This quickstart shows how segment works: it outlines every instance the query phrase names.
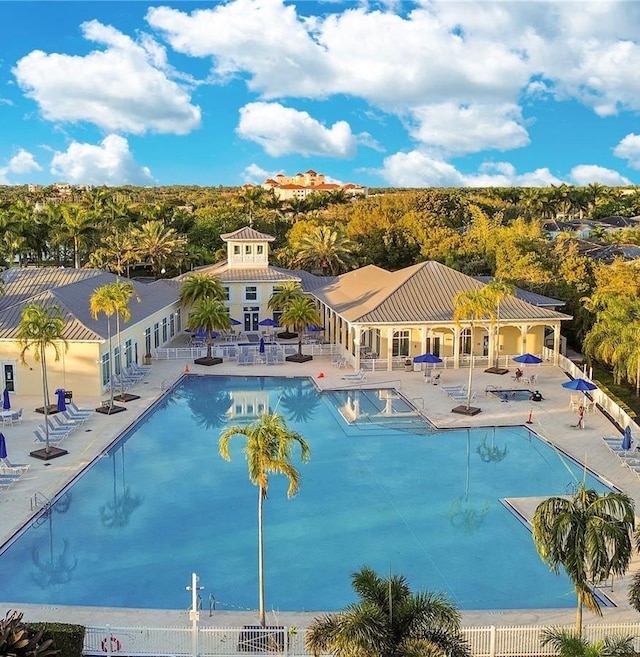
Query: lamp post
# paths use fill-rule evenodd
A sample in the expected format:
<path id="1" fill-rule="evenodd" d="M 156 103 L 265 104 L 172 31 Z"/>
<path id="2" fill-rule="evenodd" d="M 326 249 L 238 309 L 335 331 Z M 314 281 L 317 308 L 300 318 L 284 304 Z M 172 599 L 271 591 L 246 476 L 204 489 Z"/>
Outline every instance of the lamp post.
<path id="1" fill-rule="evenodd" d="M 198 591 L 204 589 L 204 587 L 198 587 L 197 584 L 199 579 L 196 573 L 192 573 L 191 586 L 186 586 L 186 590 L 191 591 L 192 603 L 191 608 L 189 613 L 189 617 L 192 623 L 192 657 L 198 657 L 198 623 L 199 619 L 198 600 Z"/>

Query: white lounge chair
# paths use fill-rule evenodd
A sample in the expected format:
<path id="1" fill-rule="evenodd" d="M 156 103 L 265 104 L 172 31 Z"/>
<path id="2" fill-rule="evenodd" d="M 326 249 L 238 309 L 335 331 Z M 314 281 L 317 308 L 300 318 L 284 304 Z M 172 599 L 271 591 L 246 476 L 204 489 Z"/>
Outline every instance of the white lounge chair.
<path id="1" fill-rule="evenodd" d="M 366 373 L 363 369 L 358 372 L 353 374 L 347 374 L 341 377 L 344 380 L 355 382 L 365 380 L 366 376 Z"/>
<path id="2" fill-rule="evenodd" d="M 75 402 L 71 401 L 67 403 L 67 410 L 71 415 L 76 416 L 93 415 L 94 411 L 90 409 L 84 409 L 78 408 Z"/>
<path id="3" fill-rule="evenodd" d="M 27 472 L 30 467 L 30 464 L 25 464 L 13 463 L 7 458 L 3 458 L 5 459 L 0 459 L 0 472 L 6 472 L 23 473 Z"/>
<path id="4" fill-rule="evenodd" d="M 44 427 L 41 425 L 33 432 L 35 437 L 34 442 L 46 443 L 45 431 Z M 62 441 L 68 434 L 59 434 L 49 431 L 49 443 L 56 444 Z"/>

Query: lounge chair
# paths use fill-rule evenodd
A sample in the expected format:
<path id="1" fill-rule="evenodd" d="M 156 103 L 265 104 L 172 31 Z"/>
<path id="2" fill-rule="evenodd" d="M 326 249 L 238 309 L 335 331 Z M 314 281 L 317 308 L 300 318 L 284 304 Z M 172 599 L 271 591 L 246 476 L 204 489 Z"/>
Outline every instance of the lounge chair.
<path id="1" fill-rule="evenodd" d="M 49 442 L 61 442 L 64 438 L 68 436 L 69 432 L 62 432 L 49 430 Z M 34 442 L 39 442 L 43 443 L 46 442 L 46 430 L 43 425 L 39 425 L 37 429 L 34 432 L 35 438 Z"/>
<path id="2" fill-rule="evenodd" d="M 458 393 L 465 392 L 466 390 L 466 384 L 461 384 L 463 385 L 449 386 L 440 386 L 440 389 L 447 393 L 447 394 L 454 393 Z"/>
<path id="3" fill-rule="evenodd" d="M 465 402 L 468 400 L 468 396 L 466 392 L 461 392 L 463 393 L 459 393 L 449 394 L 449 396 L 454 400 L 460 402 Z M 474 402 L 476 398 L 476 393 L 472 393 L 470 399 L 470 403 Z"/>
<path id="4" fill-rule="evenodd" d="M 23 473 L 27 472 L 30 467 L 30 464 L 23 464 L 13 463 L 7 458 L 3 458 L 5 459 L 0 459 L 0 473 L 6 473 L 8 470 L 8 473 Z"/>
<path id="5" fill-rule="evenodd" d="M 75 402 L 71 401 L 67 403 L 67 411 L 71 413 L 73 416 L 77 416 L 90 415 L 94 413 L 94 411 L 90 409 L 84 409 L 78 408 Z"/>
<path id="6" fill-rule="evenodd" d="M 61 413 L 61 414 L 65 421 L 65 423 L 71 426 L 81 426 L 85 422 L 86 422 L 90 415 L 85 415 L 75 416 L 67 410 Z"/>
<path id="7" fill-rule="evenodd" d="M 22 478 L 23 474 L 0 474 L 0 489 L 7 489 L 9 488 Z"/>
<path id="8" fill-rule="evenodd" d="M 353 374 L 347 374 L 341 377 L 344 380 L 355 382 L 362 381 L 366 379 L 366 373 L 363 369 L 358 372 Z"/>
<path id="9" fill-rule="evenodd" d="M 64 422 L 60 416 L 57 414 L 49 418 L 48 422 L 49 422 L 50 431 L 58 431 L 70 433 L 76 429 L 79 425 L 78 423 L 70 422 Z"/>

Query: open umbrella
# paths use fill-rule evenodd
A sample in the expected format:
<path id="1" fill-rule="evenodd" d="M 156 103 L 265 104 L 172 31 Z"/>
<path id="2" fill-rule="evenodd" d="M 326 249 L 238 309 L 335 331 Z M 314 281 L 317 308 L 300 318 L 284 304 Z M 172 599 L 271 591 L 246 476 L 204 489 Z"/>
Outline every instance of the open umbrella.
<path id="1" fill-rule="evenodd" d="M 278 327 L 278 323 L 273 319 L 271 318 L 267 318 L 262 320 L 257 323 L 261 326 L 274 327 Z"/>
<path id="2" fill-rule="evenodd" d="M 243 324 L 239 320 L 232 318 L 230 320 L 231 325 L 237 326 Z"/>
<path id="3" fill-rule="evenodd" d="M 417 356 L 413 359 L 415 363 L 426 363 L 433 364 L 442 362 L 441 358 L 429 352 L 424 354 Z"/>
<path id="4" fill-rule="evenodd" d="M 323 331 L 324 327 L 320 325 L 307 325 L 305 329 L 308 332 L 316 332 Z"/>
<path id="5" fill-rule="evenodd" d="M 621 447 L 625 452 L 631 449 L 632 441 L 631 429 L 629 425 L 627 425 L 624 430 L 623 435 L 622 443 Z"/>
<path id="6" fill-rule="evenodd" d="M 57 398 L 57 411 L 62 412 L 66 411 L 65 389 L 60 388 L 55 391 Z"/>
<path id="7" fill-rule="evenodd" d="M 9 392 L 7 388 L 5 388 L 3 392 L 3 410 L 10 410 L 11 406 L 10 401 L 10 397 Z"/>
<path id="8" fill-rule="evenodd" d="M 539 364 L 543 362 L 541 358 L 529 353 L 526 353 L 513 357 L 513 361 L 523 364 Z"/>
<path id="9" fill-rule="evenodd" d="M 562 387 L 567 389 L 585 392 L 590 391 L 597 389 L 597 386 L 591 382 L 582 378 L 575 378 L 575 379 L 562 383 Z"/>
<path id="10" fill-rule="evenodd" d="M 6 440 L 4 434 L 0 432 L 0 459 L 6 459 L 8 455 L 6 445 Z"/>

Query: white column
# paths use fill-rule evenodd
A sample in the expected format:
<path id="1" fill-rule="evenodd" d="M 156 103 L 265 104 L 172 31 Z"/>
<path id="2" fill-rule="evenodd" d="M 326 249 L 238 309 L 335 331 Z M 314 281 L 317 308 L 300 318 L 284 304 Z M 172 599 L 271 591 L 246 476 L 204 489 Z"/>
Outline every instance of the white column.
<path id="1" fill-rule="evenodd" d="M 457 326 L 455 326 L 453 332 L 453 346 L 454 368 L 457 369 L 460 367 L 460 328 Z"/>
<path id="2" fill-rule="evenodd" d="M 386 329 L 387 333 L 387 370 L 390 371 L 393 369 L 393 328 L 389 327 Z"/>
<path id="3" fill-rule="evenodd" d="M 355 359 L 354 364 L 354 368 L 357 373 L 360 369 L 360 355 L 361 333 L 361 329 L 359 325 L 353 325 L 352 328 L 353 334 L 354 356 Z"/>
<path id="4" fill-rule="evenodd" d="M 554 353 L 553 364 L 557 366 L 559 362 L 560 340 L 561 336 L 560 329 L 560 325 L 558 324 L 553 326 L 554 336 L 553 347 Z"/>

